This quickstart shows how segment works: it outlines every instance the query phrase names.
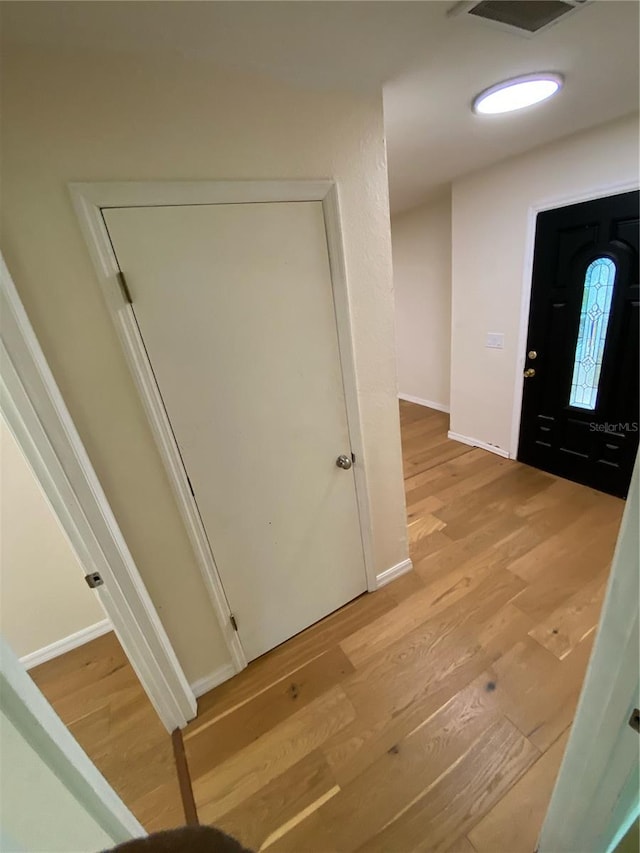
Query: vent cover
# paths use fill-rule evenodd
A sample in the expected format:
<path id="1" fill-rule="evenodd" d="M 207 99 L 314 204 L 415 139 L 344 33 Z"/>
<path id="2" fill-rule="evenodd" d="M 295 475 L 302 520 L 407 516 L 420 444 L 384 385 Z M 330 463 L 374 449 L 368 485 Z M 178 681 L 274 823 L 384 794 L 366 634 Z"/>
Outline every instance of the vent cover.
<path id="1" fill-rule="evenodd" d="M 572 10 L 573 6 L 561 0 L 484 0 L 469 10 L 469 14 L 505 24 L 532 33 L 536 32 Z"/>
<path id="2" fill-rule="evenodd" d="M 579 7 L 586 4 L 590 0 L 480 0 L 480 2 L 459 2 L 447 13 L 452 16 L 464 13 L 504 29 L 524 35 L 530 36 L 550 26 L 561 18 L 576 11 Z"/>

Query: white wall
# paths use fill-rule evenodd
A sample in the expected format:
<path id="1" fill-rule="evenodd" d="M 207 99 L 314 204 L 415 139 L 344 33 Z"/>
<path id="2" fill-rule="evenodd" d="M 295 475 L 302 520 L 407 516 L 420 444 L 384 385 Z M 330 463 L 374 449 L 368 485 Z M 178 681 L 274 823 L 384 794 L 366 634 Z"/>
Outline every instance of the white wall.
<path id="1" fill-rule="evenodd" d="M 114 842 L 24 738 L 4 712 L 0 711 L 0 752 L 3 770 L 0 774 L 0 849 L 5 853 L 19 853 L 24 850 L 38 853 L 86 853 L 112 847 Z"/>
<path id="2" fill-rule="evenodd" d="M 377 573 L 403 560 L 407 554 L 395 364 L 393 296 L 387 174 L 381 97 L 304 90 L 256 76 L 224 71 L 214 65 L 171 54 L 164 56 L 52 51 L 7 47 L 3 50 L 2 239 L 7 264 L 53 373 L 142 576 L 188 678 L 193 681 L 224 665 L 228 659 L 187 535 L 79 231 L 66 186 L 71 180 L 282 179 L 336 178 L 339 186 L 365 452 L 370 468 L 369 486 Z"/>
<path id="3" fill-rule="evenodd" d="M 511 431 L 517 378 L 521 389 L 521 371 L 526 341 L 519 347 L 518 337 L 522 312 L 528 314 L 528 297 L 523 309 L 523 274 L 533 249 L 530 210 L 533 205 L 560 206 L 592 190 L 606 196 L 614 187 L 638 180 L 638 116 L 634 115 L 537 149 L 453 182 L 452 202 L 452 353 L 451 376 L 451 430 L 513 452 L 517 446 L 517 432 Z M 504 351 L 485 348 L 486 332 L 503 332 L 505 337 Z"/>
<path id="4" fill-rule="evenodd" d="M 26 656 L 106 619 L 102 608 L 83 580 L 81 568 L 60 526 L 23 454 L 4 421 L 0 417 L 0 626 L 2 633 L 18 656 Z"/>
<path id="5" fill-rule="evenodd" d="M 400 395 L 432 403 L 448 411 L 449 403 L 451 329 L 451 194 L 449 189 L 444 195 L 424 205 L 393 217 L 392 224 L 393 266 L 396 315 L 396 339 L 398 382 Z"/>

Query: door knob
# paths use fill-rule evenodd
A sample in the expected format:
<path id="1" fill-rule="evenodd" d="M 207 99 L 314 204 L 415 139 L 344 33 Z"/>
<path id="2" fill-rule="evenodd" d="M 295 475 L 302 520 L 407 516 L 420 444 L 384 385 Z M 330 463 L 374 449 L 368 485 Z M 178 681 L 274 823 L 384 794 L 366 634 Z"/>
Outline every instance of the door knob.
<path id="1" fill-rule="evenodd" d="M 336 466 L 343 469 L 347 470 L 352 467 L 352 461 L 350 457 L 344 454 L 337 457 Z"/>
<path id="2" fill-rule="evenodd" d="M 534 360 L 537 358 L 537 351 L 534 350 L 530 350 L 527 355 L 529 359 Z"/>
<path id="3" fill-rule="evenodd" d="M 527 378 L 531 378 L 535 376 L 536 372 L 534 368 L 529 368 L 524 371 L 524 377 Z"/>

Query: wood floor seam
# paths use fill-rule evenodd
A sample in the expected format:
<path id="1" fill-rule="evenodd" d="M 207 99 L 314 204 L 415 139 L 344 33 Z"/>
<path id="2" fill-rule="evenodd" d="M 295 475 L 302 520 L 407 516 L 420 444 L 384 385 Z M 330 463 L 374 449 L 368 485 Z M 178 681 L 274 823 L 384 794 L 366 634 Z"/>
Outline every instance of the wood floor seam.
<path id="1" fill-rule="evenodd" d="M 303 810 L 297 814 L 281 827 L 280 827 L 268 836 L 259 849 L 259 853 L 267 849 L 271 846 L 314 812 L 341 791 L 340 786 L 336 785 Z"/>
<path id="2" fill-rule="evenodd" d="M 247 698 L 210 719 L 200 722 L 196 719 L 186 731 L 183 739 L 188 740 L 201 732 L 209 726 L 217 723 L 221 720 L 238 710 L 263 694 L 273 687 L 288 679 L 297 672 L 302 669 L 310 663 L 322 657 L 327 651 L 323 651 L 291 670 L 259 690 Z"/>
<path id="3" fill-rule="evenodd" d="M 430 782 L 428 786 L 403 806 L 403 808 L 386 823 L 382 827 L 380 831 L 382 832 L 398 820 L 408 811 L 428 794 L 431 790 L 451 773 L 460 765 L 477 744 L 477 739 L 459 756 L 438 776 Z"/>

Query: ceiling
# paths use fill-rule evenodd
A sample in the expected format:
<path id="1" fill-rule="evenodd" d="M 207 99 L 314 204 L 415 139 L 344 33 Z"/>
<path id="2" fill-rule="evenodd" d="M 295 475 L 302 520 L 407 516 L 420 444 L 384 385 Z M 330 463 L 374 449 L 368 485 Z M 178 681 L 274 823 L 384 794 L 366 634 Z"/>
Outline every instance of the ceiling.
<path id="1" fill-rule="evenodd" d="M 388 144 L 392 209 L 396 211 L 418 204 L 458 176 L 546 142 L 623 115 L 638 109 L 638 3 L 634 0 L 596 0 L 532 39 L 505 32 L 470 16 L 446 17 L 451 4 L 445 0 L 326 2 L 237 2 L 154 2 L 83 0 L 76 2 L 5 2 L 1 3 L 3 42 L 40 46 L 136 52 L 175 53 L 216 62 L 227 67 L 266 74 L 299 87 L 375 91 L 384 84 L 385 119 Z M 478 91 L 504 78 L 537 70 L 560 71 L 566 75 L 565 89 L 552 101 L 506 116 L 473 116 L 468 105 Z"/>
<path id="2" fill-rule="evenodd" d="M 392 209 L 410 208 L 454 178 L 539 145 L 638 110 L 639 102 L 639 4 L 633 0 L 599 0 L 558 21 L 555 26 L 530 38 L 505 32 L 471 16 L 450 18 L 438 42 L 413 69 L 398 76 L 385 86 L 384 95 Z M 564 89 L 552 100 L 508 115 L 475 116 L 469 108 L 474 95 L 496 82 L 518 75 L 543 70 L 560 72 L 566 77 Z"/>
<path id="3" fill-rule="evenodd" d="M 176 53 L 199 59 L 209 59 L 228 67 L 262 73 L 305 87 L 379 90 L 382 83 L 406 67 L 407 56 L 418 56 L 426 44 L 432 44 L 445 23 L 440 2 L 270 2 L 266 0 L 195 2 L 180 0 L 105 2 L 101 0 L 45 0 L 33 2 L 1 2 L 2 41 L 36 45 L 135 52 Z"/>

